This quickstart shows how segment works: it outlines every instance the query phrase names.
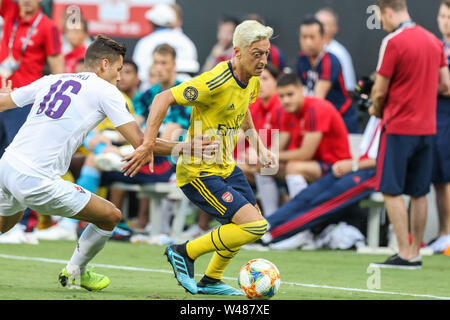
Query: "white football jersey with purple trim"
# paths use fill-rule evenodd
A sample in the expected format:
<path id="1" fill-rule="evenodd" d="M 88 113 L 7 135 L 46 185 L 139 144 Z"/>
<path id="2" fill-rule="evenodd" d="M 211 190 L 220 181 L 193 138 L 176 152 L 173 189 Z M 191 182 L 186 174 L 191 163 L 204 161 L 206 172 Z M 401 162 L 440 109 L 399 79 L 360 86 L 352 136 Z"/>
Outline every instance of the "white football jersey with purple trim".
<path id="1" fill-rule="evenodd" d="M 44 175 L 50 178 L 63 175 L 67 172 L 73 155 L 88 133 L 107 117 L 109 118 L 115 127 L 135 120 L 128 110 L 125 98 L 117 87 L 108 82 L 91 72 L 83 72 L 76 74 L 60 74 L 46 76 L 26 86 L 19 88 L 11 93 L 11 97 L 15 104 L 20 107 L 33 104 L 27 119 L 5 152 L 4 156 L 8 162 L 23 173 Z"/>

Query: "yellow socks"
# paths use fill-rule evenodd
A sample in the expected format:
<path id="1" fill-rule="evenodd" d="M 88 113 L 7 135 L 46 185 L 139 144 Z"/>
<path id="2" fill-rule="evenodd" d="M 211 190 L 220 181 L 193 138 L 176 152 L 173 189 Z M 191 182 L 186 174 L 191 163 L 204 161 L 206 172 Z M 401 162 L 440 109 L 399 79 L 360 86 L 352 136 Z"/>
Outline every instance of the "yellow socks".
<path id="1" fill-rule="evenodd" d="M 223 251 L 216 251 L 213 255 L 211 259 L 205 272 L 205 275 L 211 278 L 216 279 L 221 279 L 225 269 L 231 261 L 233 257 L 237 254 L 240 248 L 232 248 L 233 252 L 225 250 Z"/>
<path id="2" fill-rule="evenodd" d="M 186 249 L 189 257 L 194 260 L 205 253 L 216 251 L 223 257 L 231 257 L 229 255 L 237 252 L 241 246 L 257 240 L 267 231 L 267 221 L 264 219 L 253 222 L 239 225 L 232 223 L 220 226 L 209 233 L 187 243 Z"/>

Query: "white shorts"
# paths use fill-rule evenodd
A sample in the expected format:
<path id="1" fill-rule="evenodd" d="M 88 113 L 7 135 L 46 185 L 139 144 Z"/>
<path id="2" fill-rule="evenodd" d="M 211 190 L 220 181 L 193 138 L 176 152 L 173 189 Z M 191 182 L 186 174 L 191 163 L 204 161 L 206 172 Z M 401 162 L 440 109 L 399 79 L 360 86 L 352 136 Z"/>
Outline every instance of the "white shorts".
<path id="1" fill-rule="evenodd" d="M 91 197 L 91 193 L 77 185 L 59 178 L 53 179 L 38 175 L 40 174 L 32 175 L 23 173 L 17 170 L 6 161 L 3 157 L 0 161 L 0 216 L 10 216 L 29 208 L 34 210 L 40 214 L 49 215 L 54 215 L 66 217 L 70 217 L 79 213 L 87 204 Z"/>

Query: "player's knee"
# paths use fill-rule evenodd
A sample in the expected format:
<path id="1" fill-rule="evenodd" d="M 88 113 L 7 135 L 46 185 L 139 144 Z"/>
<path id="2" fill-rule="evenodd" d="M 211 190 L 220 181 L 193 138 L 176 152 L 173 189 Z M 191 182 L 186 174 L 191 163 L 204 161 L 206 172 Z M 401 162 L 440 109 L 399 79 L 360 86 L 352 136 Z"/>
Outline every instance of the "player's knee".
<path id="1" fill-rule="evenodd" d="M 121 221 L 122 217 L 122 215 L 121 210 L 120 210 L 116 207 L 113 204 L 109 209 L 107 216 L 107 221 L 105 221 L 105 226 L 106 228 L 111 230 Z"/>
<path id="2" fill-rule="evenodd" d="M 116 226 L 122 219 L 122 214 L 121 210 L 116 207 L 115 206 L 112 210 L 112 221 Z"/>
<path id="3" fill-rule="evenodd" d="M 241 229 L 247 232 L 251 239 L 249 239 L 251 243 L 252 242 L 255 241 L 259 239 L 267 232 L 268 228 L 268 224 L 267 220 L 263 217 L 261 216 L 260 218 L 256 219 L 252 222 L 241 225 L 240 226 Z"/>

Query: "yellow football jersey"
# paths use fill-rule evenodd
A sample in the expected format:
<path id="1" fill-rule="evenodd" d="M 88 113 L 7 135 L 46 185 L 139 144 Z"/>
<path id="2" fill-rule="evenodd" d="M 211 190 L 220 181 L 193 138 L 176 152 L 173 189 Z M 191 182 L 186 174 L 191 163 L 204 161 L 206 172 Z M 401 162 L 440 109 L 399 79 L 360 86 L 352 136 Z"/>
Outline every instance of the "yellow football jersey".
<path id="1" fill-rule="evenodd" d="M 183 155 L 178 159 L 176 171 L 177 181 L 177 186 L 182 186 L 201 176 L 216 175 L 226 178 L 231 174 L 235 167 L 235 163 L 233 154 L 242 123 L 247 112 L 249 105 L 255 101 L 259 93 L 259 77 L 252 77 L 247 85 L 240 82 L 233 74 L 231 61 L 226 61 L 218 64 L 213 69 L 170 89 L 178 105 L 192 106 L 191 121 L 186 140 L 190 141 L 195 135 L 206 134 L 212 138 L 221 140 L 221 148 L 215 160 L 203 160 L 192 155 Z"/>

